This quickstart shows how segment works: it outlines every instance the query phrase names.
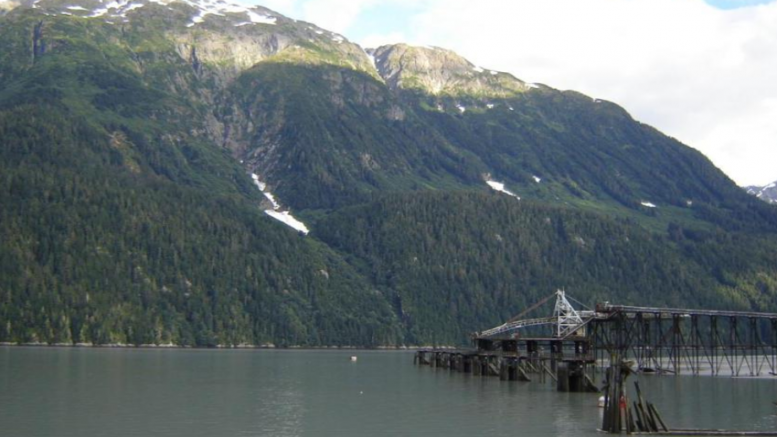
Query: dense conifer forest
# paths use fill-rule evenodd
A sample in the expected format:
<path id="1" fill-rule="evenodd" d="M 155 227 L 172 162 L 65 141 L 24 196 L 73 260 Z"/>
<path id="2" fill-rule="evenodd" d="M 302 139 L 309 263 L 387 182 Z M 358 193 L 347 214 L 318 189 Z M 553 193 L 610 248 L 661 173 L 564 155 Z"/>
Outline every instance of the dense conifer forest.
<path id="1" fill-rule="evenodd" d="M 386 346 L 466 343 L 470 332 L 492 327 L 560 287 L 589 305 L 602 300 L 636 304 L 777 311 L 777 208 L 746 194 L 700 153 L 635 120 L 615 104 L 544 86 L 530 86 L 506 73 L 472 73 L 472 64 L 449 51 L 401 46 L 380 48 L 375 66 L 360 47 L 279 15 L 274 24 L 234 25 L 239 17 L 210 15 L 202 26 L 186 26 L 194 8 L 179 2 L 166 7 L 150 2 L 126 12 L 126 21 L 74 12 L 62 13 L 64 2 L 44 0 L 0 15 L 0 342 L 16 343 L 165 345 Z M 306 237 L 266 214 L 270 189 L 280 204 L 311 227 Z M 501 182 L 512 195 L 492 190 L 486 182 Z M 424 63 L 441 66 L 435 72 L 414 70 Z M 264 196 L 252 180 L 252 174 L 266 183 Z M 445 79 L 445 92 L 430 88 Z"/>

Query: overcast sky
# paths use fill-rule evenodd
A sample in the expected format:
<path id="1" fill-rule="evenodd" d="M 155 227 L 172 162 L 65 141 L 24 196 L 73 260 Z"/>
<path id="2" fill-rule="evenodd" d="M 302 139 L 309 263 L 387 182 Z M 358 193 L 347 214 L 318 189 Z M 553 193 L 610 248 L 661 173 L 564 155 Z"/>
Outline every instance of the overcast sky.
<path id="1" fill-rule="evenodd" d="M 706 154 L 715 164 L 741 185 L 764 185 L 777 179 L 777 1 L 767 0 L 534 0 L 243 0 L 261 4 L 290 17 L 305 20 L 337 32 L 366 47 L 399 42 L 450 48 L 484 68 L 506 71 L 526 81 L 543 83 L 556 88 L 575 90 L 622 105 L 637 119 L 653 126 Z"/>

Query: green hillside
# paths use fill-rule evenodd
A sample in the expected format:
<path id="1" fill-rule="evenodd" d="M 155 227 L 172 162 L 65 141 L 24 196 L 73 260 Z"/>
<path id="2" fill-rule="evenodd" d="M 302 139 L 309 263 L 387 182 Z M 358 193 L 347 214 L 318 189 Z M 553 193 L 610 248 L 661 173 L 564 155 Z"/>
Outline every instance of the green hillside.
<path id="1" fill-rule="evenodd" d="M 214 12 L 197 2 L 120 2 L 111 7 L 92 0 L 26 2 L 0 18 L 0 342 L 319 346 L 324 345 L 390 346 L 431 343 L 463 344 L 469 332 L 493 326 L 561 286 L 579 299 L 680 306 L 773 309 L 777 287 L 777 208 L 744 193 L 700 153 L 638 122 L 615 104 L 520 81 L 509 74 L 479 70 L 451 51 L 398 45 L 367 52 L 339 35 L 264 9 L 230 6 Z M 313 230 L 305 237 L 264 213 L 272 192 L 279 212 L 293 213 Z M 499 181 L 522 200 L 491 190 L 486 181 Z M 251 178 L 267 182 L 263 195 Z"/>
<path id="2" fill-rule="evenodd" d="M 653 233 L 631 223 L 577 210 L 524 201 L 499 194 L 449 193 L 391 195 L 367 204 L 341 210 L 317 225 L 318 237 L 339 251 L 388 297 L 407 328 L 407 343 L 454 342 L 471 332 L 495 326 L 561 287 L 583 302 L 615 301 L 625 304 L 702 308 L 756 308 L 775 310 L 777 252 L 773 251 L 777 238 L 721 232 L 702 232 L 687 230 L 673 224 L 665 234 Z"/>

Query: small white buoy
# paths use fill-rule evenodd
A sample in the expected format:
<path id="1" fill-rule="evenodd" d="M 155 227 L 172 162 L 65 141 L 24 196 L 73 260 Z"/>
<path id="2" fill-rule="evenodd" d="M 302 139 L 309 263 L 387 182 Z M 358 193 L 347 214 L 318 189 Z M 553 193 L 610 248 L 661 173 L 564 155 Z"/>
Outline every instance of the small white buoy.
<path id="1" fill-rule="evenodd" d="M 605 398 L 604 396 L 600 396 L 598 400 L 598 407 L 600 408 L 604 408 L 605 406 Z"/>
<path id="2" fill-rule="evenodd" d="M 358 359 L 358 357 L 356 356 L 351 356 L 350 359 L 351 362 L 356 362 Z"/>

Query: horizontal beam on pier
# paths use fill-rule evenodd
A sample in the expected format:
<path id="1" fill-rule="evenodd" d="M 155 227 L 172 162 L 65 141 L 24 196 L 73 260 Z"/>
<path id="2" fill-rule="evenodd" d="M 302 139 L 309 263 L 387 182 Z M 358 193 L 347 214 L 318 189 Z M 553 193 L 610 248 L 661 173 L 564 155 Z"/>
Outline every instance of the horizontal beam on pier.
<path id="1" fill-rule="evenodd" d="M 669 308 L 627 306 L 623 305 L 601 304 L 597 306 L 597 313 L 613 314 L 617 313 L 634 314 L 656 314 L 672 316 L 676 315 L 683 316 L 708 316 L 731 317 L 762 318 L 763 319 L 777 319 L 777 313 L 752 312 L 744 311 L 711 310 L 691 309 Z"/>

